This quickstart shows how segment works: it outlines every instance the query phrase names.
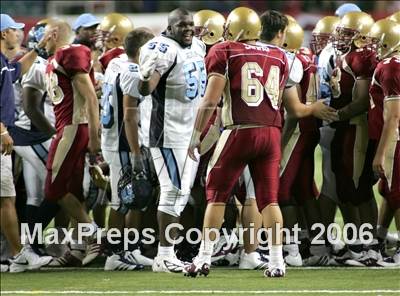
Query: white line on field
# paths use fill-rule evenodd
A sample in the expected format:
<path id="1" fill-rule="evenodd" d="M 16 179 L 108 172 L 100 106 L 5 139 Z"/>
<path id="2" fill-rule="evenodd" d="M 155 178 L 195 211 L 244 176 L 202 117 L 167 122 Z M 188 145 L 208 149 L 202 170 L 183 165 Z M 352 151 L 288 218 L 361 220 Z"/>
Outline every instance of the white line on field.
<path id="1" fill-rule="evenodd" d="M 85 291 L 81 290 L 49 291 L 36 290 L 30 291 L 23 290 L 21 291 L 1 291 L 1 295 L 22 295 L 26 294 L 30 295 L 41 294 L 64 294 L 68 295 L 75 294 L 119 294 L 174 294 L 172 295 L 181 294 L 313 294 L 317 293 L 320 294 L 324 293 L 331 294 L 363 294 L 380 293 L 385 294 L 389 293 L 393 294 L 396 293 L 400 293 L 400 290 L 257 290 L 253 291 L 239 290 L 232 290 L 228 291 L 224 290 L 153 290 L 131 291 Z"/>

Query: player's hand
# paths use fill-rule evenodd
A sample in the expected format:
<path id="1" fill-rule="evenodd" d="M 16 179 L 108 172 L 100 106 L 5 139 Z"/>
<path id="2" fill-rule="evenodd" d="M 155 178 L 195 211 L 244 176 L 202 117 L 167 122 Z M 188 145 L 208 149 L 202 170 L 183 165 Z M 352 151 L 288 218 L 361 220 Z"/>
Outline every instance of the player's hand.
<path id="1" fill-rule="evenodd" d="M 341 71 L 339 68 L 335 68 L 332 73 L 332 76 L 330 81 L 330 85 L 332 92 L 332 94 L 334 98 L 338 98 L 341 94 L 340 82 L 341 80 Z"/>
<path id="2" fill-rule="evenodd" d="M 151 77 L 155 70 L 157 59 L 158 61 L 158 50 L 156 50 L 141 64 L 140 65 L 140 78 L 142 81 L 146 81 L 150 80 Z"/>
<path id="3" fill-rule="evenodd" d="M 1 153 L 5 155 L 10 155 L 13 149 L 13 140 L 9 134 L 7 133 L 1 136 Z"/>
<path id="4" fill-rule="evenodd" d="M 132 158 L 133 166 L 133 171 L 138 172 L 143 171 L 144 169 L 144 165 L 143 156 L 140 154 L 134 154 Z"/>
<path id="5" fill-rule="evenodd" d="M 199 152 L 200 146 L 200 138 L 201 132 L 194 130 L 189 146 L 188 150 L 188 154 L 191 159 L 195 161 L 198 161 L 195 150 L 197 149 Z"/>
<path id="6" fill-rule="evenodd" d="M 380 177 L 383 178 L 385 177 L 385 169 L 384 167 L 385 157 L 379 153 L 377 153 L 374 158 L 372 166 L 375 175 Z"/>
<path id="7" fill-rule="evenodd" d="M 313 115 L 318 118 L 324 120 L 328 122 L 338 121 L 339 119 L 337 112 L 337 110 L 327 105 L 326 102 L 329 100 L 325 99 L 323 100 L 319 100 L 313 104 L 314 106 Z"/>
<path id="8" fill-rule="evenodd" d="M 100 150 L 100 142 L 99 137 L 90 137 L 89 139 L 88 146 L 88 150 L 90 154 L 97 154 Z"/>
<path id="9" fill-rule="evenodd" d="M 38 42 L 37 47 L 40 49 L 44 49 L 44 48 L 49 40 L 51 39 L 52 34 L 56 32 L 57 30 L 57 28 L 53 28 L 52 30 L 47 31 L 40 41 Z"/>

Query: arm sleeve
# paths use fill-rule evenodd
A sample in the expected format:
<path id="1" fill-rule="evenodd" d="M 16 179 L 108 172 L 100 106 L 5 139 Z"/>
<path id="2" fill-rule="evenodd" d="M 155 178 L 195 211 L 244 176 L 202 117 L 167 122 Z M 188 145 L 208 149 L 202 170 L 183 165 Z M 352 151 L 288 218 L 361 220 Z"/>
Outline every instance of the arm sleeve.
<path id="1" fill-rule="evenodd" d="M 142 97 L 141 96 L 138 91 L 138 84 L 140 79 L 139 76 L 137 66 L 136 66 L 134 71 L 130 70 L 125 71 L 121 74 L 120 83 L 121 88 L 123 95 L 128 95 L 132 97 L 138 98 Z"/>
<path id="2" fill-rule="evenodd" d="M 286 69 L 287 67 L 287 72 L 289 72 L 289 76 L 286 83 L 285 88 L 289 88 L 296 84 L 300 83 L 300 82 L 303 77 L 303 66 L 300 60 L 294 55 L 290 53 L 285 54 L 287 58 Z M 281 87 L 282 89 L 282 84 Z"/>
<path id="3" fill-rule="evenodd" d="M 140 53 L 139 64 L 142 64 L 150 57 L 155 54 L 158 56 L 156 62 L 155 70 L 160 73 L 161 76 L 168 71 L 175 62 L 177 54 L 176 50 L 177 50 L 176 46 L 170 46 L 170 44 L 165 43 L 161 40 L 151 40 L 142 47 Z"/>
<path id="4" fill-rule="evenodd" d="M 45 83 L 44 72 L 45 70 L 42 66 L 41 68 L 39 63 L 34 63 L 27 73 L 22 77 L 22 79 L 21 84 L 23 88 L 28 87 L 29 87 L 33 88 L 37 90 L 42 94 L 44 93 L 46 89 Z"/>
<path id="5" fill-rule="evenodd" d="M 213 46 L 210 50 L 205 60 L 206 64 L 207 72 L 209 76 L 213 73 L 216 73 L 225 76 L 227 69 L 227 65 L 228 53 L 229 49 L 223 42 L 222 44 L 218 44 Z"/>

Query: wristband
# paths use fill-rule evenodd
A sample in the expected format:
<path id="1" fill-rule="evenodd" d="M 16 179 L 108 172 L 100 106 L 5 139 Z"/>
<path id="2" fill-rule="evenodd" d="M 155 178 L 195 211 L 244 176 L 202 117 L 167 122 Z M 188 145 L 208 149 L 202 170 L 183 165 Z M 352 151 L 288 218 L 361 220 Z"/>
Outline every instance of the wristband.
<path id="1" fill-rule="evenodd" d="M 8 133 L 7 129 L 6 131 L 2 132 L 0 135 L 1 136 L 9 134 Z"/>

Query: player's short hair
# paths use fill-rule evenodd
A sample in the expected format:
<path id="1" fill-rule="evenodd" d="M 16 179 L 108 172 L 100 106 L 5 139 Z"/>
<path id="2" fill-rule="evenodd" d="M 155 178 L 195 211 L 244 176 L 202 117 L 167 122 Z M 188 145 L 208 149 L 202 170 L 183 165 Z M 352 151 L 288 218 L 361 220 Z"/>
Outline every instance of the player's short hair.
<path id="1" fill-rule="evenodd" d="M 261 34 L 260 36 L 261 40 L 269 41 L 273 40 L 280 30 L 281 31 L 283 32 L 288 25 L 288 18 L 283 14 L 277 11 L 273 10 L 267 10 L 260 16 L 262 28 Z"/>
<path id="2" fill-rule="evenodd" d="M 137 28 L 127 34 L 124 41 L 124 46 L 126 54 L 131 58 L 136 56 L 137 55 L 139 50 L 146 42 L 154 37 L 154 35 L 149 29 L 145 28 Z"/>

